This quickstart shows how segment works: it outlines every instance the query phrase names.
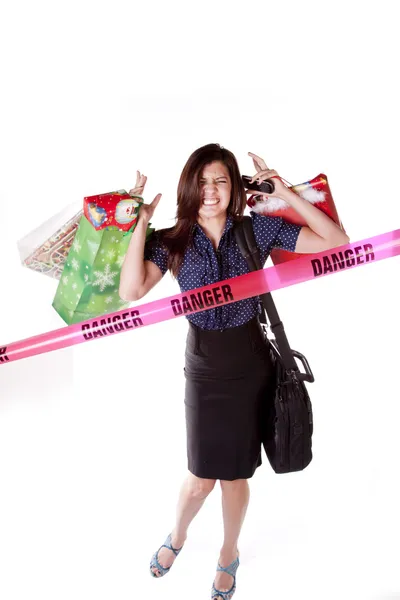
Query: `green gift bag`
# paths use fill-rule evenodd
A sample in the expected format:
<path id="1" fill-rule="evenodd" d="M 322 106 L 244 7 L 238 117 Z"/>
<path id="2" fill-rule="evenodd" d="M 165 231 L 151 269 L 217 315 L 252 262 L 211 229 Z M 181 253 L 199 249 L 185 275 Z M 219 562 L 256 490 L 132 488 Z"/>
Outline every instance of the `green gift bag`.
<path id="1" fill-rule="evenodd" d="M 127 194 L 122 191 L 107 195 L 85 198 L 85 205 L 84 213 L 81 217 L 75 237 L 65 263 L 53 302 L 53 307 L 67 324 L 77 323 L 128 307 L 130 303 L 121 300 L 118 293 L 121 269 L 132 234 L 136 226 L 138 213 L 142 202 L 136 202 L 136 209 L 125 219 L 119 220 L 116 225 L 108 225 L 115 220 L 106 218 L 110 213 L 110 207 L 106 205 L 103 214 L 100 200 L 93 209 L 93 202 L 86 202 L 94 198 L 99 199 L 125 193 L 123 200 Z M 154 230 L 149 223 L 146 234 L 146 239 Z M 114 208 L 118 199 L 113 198 Z"/>

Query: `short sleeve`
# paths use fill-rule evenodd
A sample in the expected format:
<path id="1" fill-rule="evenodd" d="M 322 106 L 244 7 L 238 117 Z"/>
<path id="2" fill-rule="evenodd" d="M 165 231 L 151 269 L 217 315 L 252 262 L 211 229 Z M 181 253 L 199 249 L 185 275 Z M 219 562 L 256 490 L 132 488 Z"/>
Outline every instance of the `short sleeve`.
<path id="1" fill-rule="evenodd" d="M 292 252 L 295 252 L 296 245 L 299 234 L 302 227 L 301 225 L 293 224 L 288 222 L 281 218 L 282 223 L 277 235 L 274 240 L 273 247 L 285 250 Z"/>
<path id="2" fill-rule="evenodd" d="M 252 211 L 250 213 L 253 223 L 253 228 L 257 244 L 260 250 L 268 255 L 270 250 L 273 248 L 283 249 L 294 253 L 299 233 L 303 226 L 290 223 L 286 221 L 281 217 L 273 217 L 261 215 Z"/>
<path id="3" fill-rule="evenodd" d="M 146 241 L 144 251 L 144 260 L 148 260 L 153 262 L 159 267 L 161 271 L 163 276 L 164 276 L 169 267 L 167 266 L 168 260 L 168 252 L 165 248 L 160 241 L 158 232 L 153 232 Z"/>

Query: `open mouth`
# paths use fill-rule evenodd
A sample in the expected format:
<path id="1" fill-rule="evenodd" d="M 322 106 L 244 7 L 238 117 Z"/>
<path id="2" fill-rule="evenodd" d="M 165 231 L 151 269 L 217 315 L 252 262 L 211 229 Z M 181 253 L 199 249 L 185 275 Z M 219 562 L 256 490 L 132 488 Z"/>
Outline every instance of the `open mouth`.
<path id="1" fill-rule="evenodd" d="M 220 202 L 219 201 L 218 199 L 203 199 L 203 204 L 207 206 L 211 206 L 216 204 Z"/>

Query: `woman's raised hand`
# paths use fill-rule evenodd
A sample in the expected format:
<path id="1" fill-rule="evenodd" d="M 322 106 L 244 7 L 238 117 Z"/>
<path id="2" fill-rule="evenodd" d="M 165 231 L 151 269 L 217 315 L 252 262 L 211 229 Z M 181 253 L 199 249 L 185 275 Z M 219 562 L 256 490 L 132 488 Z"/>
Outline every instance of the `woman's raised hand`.
<path id="1" fill-rule="evenodd" d="M 155 210 L 161 198 L 162 194 L 158 194 L 150 204 L 143 203 L 139 210 L 139 216 L 138 220 L 144 221 L 148 223 L 152 218 Z M 142 196 L 147 180 L 146 176 L 137 171 L 137 177 L 135 187 L 129 191 L 129 195 L 138 195 Z"/>
<path id="2" fill-rule="evenodd" d="M 274 179 L 274 183 L 275 189 L 273 194 L 269 194 L 262 192 L 251 190 L 246 190 L 246 193 L 249 193 L 253 195 L 259 195 L 263 196 L 267 198 L 273 196 L 278 197 L 282 197 L 286 192 L 287 188 L 276 171 L 272 169 L 269 169 L 264 160 L 260 157 L 250 152 L 249 151 L 248 155 L 252 158 L 254 166 L 257 172 L 252 178 L 250 182 L 254 182 L 256 180 L 260 183 L 268 179 Z"/>

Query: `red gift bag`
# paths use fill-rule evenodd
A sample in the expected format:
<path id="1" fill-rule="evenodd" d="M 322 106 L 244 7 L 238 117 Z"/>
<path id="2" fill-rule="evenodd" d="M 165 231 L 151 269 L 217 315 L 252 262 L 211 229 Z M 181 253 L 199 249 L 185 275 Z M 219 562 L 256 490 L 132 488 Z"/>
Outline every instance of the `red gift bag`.
<path id="1" fill-rule="evenodd" d="M 326 175 L 320 174 L 310 181 L 290 187 L 291 190 L 313 204 L 320 210 L 327 214 L 344 232 L 344 229 L 335 206 Z M 278 217 L 282 217 L 288 222 L 300 225 L 307 225 L 303 218 L 286 202 L 276 197 L 265 198 L 261 196 L 253 195 L 247 199 L 247 204 L 253 211 L 266 216 Z M 273 249 L 270 255 L 272 260 L 275 265 L 307 255 L 295 253 L 280 249 Z"/>

